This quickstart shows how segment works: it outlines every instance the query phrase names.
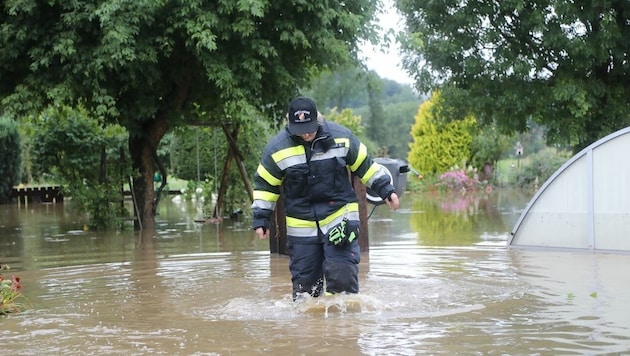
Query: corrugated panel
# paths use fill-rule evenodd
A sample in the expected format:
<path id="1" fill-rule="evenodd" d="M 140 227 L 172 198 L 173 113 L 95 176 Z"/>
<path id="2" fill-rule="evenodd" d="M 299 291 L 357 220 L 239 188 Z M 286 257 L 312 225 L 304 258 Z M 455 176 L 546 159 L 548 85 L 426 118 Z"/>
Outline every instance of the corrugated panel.
<path id="1" fill-rule="evenodd" d="M 513 247 L 557 248 L 623 251 L 630 251 L 630 165 L 627 164 L 630 153 L 630 127 L 614 133 L 596 142 L 575 155 L 554 173 L 541 187 L 525 208 L 514 228 L 508 246 Z"/>

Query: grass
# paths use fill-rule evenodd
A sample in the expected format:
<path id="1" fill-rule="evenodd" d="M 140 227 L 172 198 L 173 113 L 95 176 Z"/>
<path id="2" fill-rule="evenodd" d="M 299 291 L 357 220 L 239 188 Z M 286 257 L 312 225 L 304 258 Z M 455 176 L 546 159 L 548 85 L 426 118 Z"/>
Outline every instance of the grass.
<path id="1" fill-rule="evenodd" d="M 526 165 L 530 164 L 530 160 L 527 158 L 522 159 L 510 158 L 498 160 L 495 170 L 495 181 L 497 185 L 502 186 L 507 186 L 512 185 L 517 183 L 518 177 L 523 170 Z"/>
<path id="2" fill-rule="evenodd" d="M 186 188 L 189 180 L 185 180 L 170 176 L 167 177 L 167 181 L 168 189 L 171 190 L 180 190 Z"/>

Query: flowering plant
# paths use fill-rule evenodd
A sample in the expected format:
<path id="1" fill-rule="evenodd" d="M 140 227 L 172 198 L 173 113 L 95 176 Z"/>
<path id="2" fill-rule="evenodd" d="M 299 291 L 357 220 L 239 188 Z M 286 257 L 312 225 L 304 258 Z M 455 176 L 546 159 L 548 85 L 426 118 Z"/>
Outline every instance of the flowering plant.
<path id="1" fill-rule="evenodd" d="M 478 179 L 475 169 L 469 167 L 466 171 L 456 166 L 450 170 L 440 175 L 436 187 L 449 191 L 462 191 L 462 192 L 474 190 L 481 185 Z"/>
<path id="2" fill-rule="evenodd" d="M 5 279 L 0 273 L 0 315 L 5 315 L 7 314 L 21 311 L 26 308 L 25 304 L 20 302 L 21 299 L 25 299 L 24 295 L 21 292 L 22 286 L 20 282 L 20 277 L 14 276 L 10 279 Z"/>

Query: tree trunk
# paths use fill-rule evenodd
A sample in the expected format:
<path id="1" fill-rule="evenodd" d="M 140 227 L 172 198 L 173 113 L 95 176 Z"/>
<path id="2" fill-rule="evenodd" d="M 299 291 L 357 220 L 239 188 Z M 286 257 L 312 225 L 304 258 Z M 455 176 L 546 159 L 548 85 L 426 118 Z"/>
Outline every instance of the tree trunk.
<path id="1" fill-rule="evenodd" d="M 154 191 L 154 182 L 153 178 L 158 165 L 157 160 L 157 147 L 162 138 L 168 130 L 168 123 L 163 115 L 151 121 L 145 122 L 141 131 L 135 134 L 130 134 L 129 143 L 129 147 L 134 175 L 132 181 L 137 206 L 134 207 L 136 219 L 134 223 L 135 230 L 144 229 L 154 229 L 155 225 L 155 215 L 157 207 L 157 200 Z"/>
<path id="2" fill-rule="evenodd" d="M 479 181 L 484 182 L 482 181 L 486 181 L 491 182 L 494 178 L 494 169 L 495 165 L 493 163 L 487 162 L 483 165 L 481 172 L 479 174 Z"/>

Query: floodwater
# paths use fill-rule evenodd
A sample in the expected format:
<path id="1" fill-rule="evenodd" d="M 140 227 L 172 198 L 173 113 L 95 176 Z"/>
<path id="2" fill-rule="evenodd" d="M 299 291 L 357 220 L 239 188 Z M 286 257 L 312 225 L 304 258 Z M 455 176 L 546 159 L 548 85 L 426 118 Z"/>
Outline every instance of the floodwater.
<path id="1" fill-rule="evenodd" d="M 147 355 L 418 355 L 573 355 L 630 354 L 630 284 L 627 277 L 630 255 L 551 251 L 512 250 L 505 248 L 510 232 L 531 194 L 512 191 L 495 191 L 490 194 L 442 197 L 425 194 L 404 194 L 401 209 L 393 214 L 384 205 L 376 208 L 370 218 L 370 248 L 360 263 L 361 294 L 353 296 L 336 296 L 292 303 L 288 257 L 269 253 L 268 242 L 255 239 L 246 216 L 242 222 L 225 221 L 221 224 L 195 224 L 197 213 L 194 202 L 175 202 L 163 198 L 156 231 L 139 234 L 132 231 L 104 234 L 83 231 L 84 220 L 65 205 L 41 204 L 0 206 L 0 259 L 12 268 L 1 272 L 4 276 L 19 275 L 32 308 L 26 312 L 0 317 L 0 337 L 3 355 Z"/>

